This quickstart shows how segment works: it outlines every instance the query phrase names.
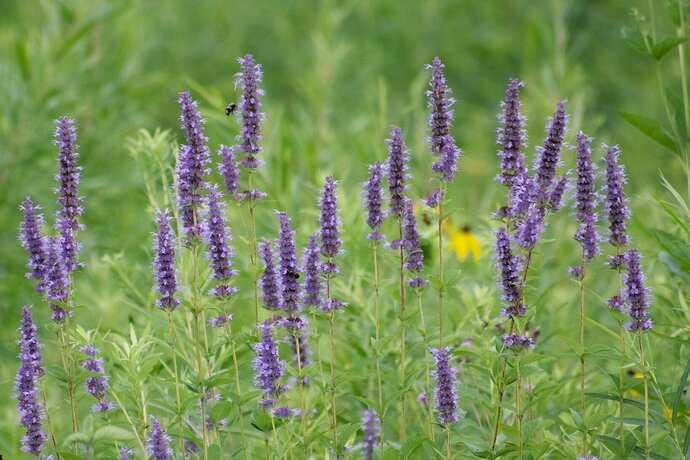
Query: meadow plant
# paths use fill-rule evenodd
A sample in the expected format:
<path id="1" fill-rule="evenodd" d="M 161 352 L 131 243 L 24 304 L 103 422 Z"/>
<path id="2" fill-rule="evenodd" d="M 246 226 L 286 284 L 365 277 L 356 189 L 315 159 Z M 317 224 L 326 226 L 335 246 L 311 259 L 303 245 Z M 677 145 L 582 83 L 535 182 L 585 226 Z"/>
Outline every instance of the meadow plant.
<path id="1" fill-rule="evenodd" d="M 682 386 L 670 419 L 658 383 L 659 373 L 645 357 L 646 341 L 652 341 L 651 299 L 637 247 L 629 247 L 628 220 L 631 216 L 623 188 L 626 178 L 617 147 L 604 147 L 605 180 L 601 195 L 612 253 L 606 265 L 618 272 L 619 286 L 609 301 L 594 281 L 586 306 L 607 305 L 621 312 L 620 361 L 585 345 L 585 266 L 590 280 L 604 268 L 591 263 L 600 252 L 595 167 L 588 135 L 576 134 L 574 213 L 579 226 L 574 235 L 582 250 L 578 265 L 570 269 L 580 286 L 580 347 L 573 347 L 579 360 L 580 411 L 570 410 L 571 401 L 553 388 L 576 387 L 578 374 L 551 362 L 573 354 L 553 353 L 554 339 L 571 333 L 549 330 L 546 320 L 569 287 L 557 276 L 542 282 L 550 271 L 564 273 L 565 260 L 551 253 L 553 246 L 572 243 L 548 228 L 568 199 L 571 179 L 560 153 L 567 144 L 566 100 L 560 100 L 546 127 L 546 137 L 528 168 L 526 121 L 519 95 L 525 84 L 511 77 L 501 106 L 497 181 L 508 189 L 493 226 L 495 286 L 488 282 L 492 268 L 480 257 L 464 266 L 462 278 L 444 272 L 444 254 L 454 247 L 443 242 L 443 232 L 452 227 L 448 210 L 461 152 L 451 132 L 454 115 L 443 63 L 436 57 L 430 65 L 428 138 L 434 177 L 423 198 L 417 194 L 423 174 L 413 176 L 401 126 L 393 125 L 388 141 L 388 159 L 352 168 L 368 178 L 361 185 L 362 206 L 353 212 L 351 190 L 327 173 L 314 209 L 278 212 L 257 222 L 256 205 L 263 198 L 278 201 L 277 209 L 290 209 L 278 198 L 256 188 L 257 170 L 263 163 L 262 67 L 248 54 L 241 58 L 235 85 L 243 91 L 237 107 L 238 134 L 235 145 L 210 148 L 200 103 L 188 92 L 178 93 L 184 137 L 174 172 L 169 164 L 161 169 L 163 175 L 175 175 L 175 187 L 162 190 L 167 199 L 153 209 L 152 295 L 138 293 L 127 336 L 114 331 L 85 330 L 72 319 L 81 306 L 75 301 L 75 272 L 82 267 L 76 235 L 84 230 L 75 121 L 59 117 L 55 135 L 58 148 L 58 209 L 52 234 L 39 206 L 28 196 L 21 205 L 20 241 L 28 255 L 28 274 L 54 323 L 34 325 L 31 306 L 22 308 L 19 366 L 16 381 L 17 411 L 25 432 L 21 449 L 38 458 L 201 458 L 350 458 L 587 458 L 634 455 L 664 459 L 668 449 L 661 437 L 671 432 L 676 452 L 688 453 L 676 434 L 683 413 Z M 635 382 L 625 381 L 626 354 L 635 336 L 638 371 L 644 381 L 644 404 L 634 401 Z M 44 327 L 55 332 L 63 368 L 43 364 L 39 339 Z M 600 369 L 619 369 L 618 393 L 608 391 L 585 363 L 586 354 Z M 248 222 L 244 245 L 233 246 L 233 230 L 243 218 Z M 619 336 L 604 323 L 592 320 L 605 337 Z M 439 347 L 430 347 L 430 331 L 438 330 Z M 588 412 L 584 397 L 603 401 Z M 70 409 L 64 408 L 56 394 L 64 390 Z M 408 291 L 415 293 L 417 305 L 405 305 Z M 309 216 L 318 216 L 318 230 L 309 229 Z M 42 391 L 42 382 L 57 383 L 53 392 Z M 430 212 L 436 213 L 438 232 L 431 230 Z M 320 351 L 327 339 L 330 354 L 325 360 Z M 249 219 L 239 213 L 239 205 L 249 207 Z M 328 338 L 317 332 L 328 321 Z M 436 302 L 438 318 L 427 316 Z M 632 416 L 644 407 L 644 421 Z M 428 267 L 438 261 L 438 277 Z M 619 416 L 607 416 L 616 403 Z M 479 320 L 482 330 L 469 330 Z M 371 263 L 359 264 L 362 253 Z M 219 175 L 208 168 L 215 161 Z M 406 401 L 413 390 L 418 400 Z M 255 314 L 251 311 L 252 283 Z"/>

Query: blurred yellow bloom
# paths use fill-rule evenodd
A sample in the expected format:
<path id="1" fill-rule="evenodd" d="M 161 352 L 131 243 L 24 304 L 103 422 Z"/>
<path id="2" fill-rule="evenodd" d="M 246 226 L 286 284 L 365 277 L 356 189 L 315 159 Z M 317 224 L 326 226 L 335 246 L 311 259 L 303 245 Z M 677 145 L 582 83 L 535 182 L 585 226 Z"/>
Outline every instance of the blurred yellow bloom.
<path id="1" fill-rule="evenodd" d="M 636 379 L 644 379 L 644 375 L 642 373 L 636 372 L 633 377 Z"/>
<path id="2" fill-rule="evenodd" d="M 636 390 L 632 389 L 630 389 L 629 392 L 631 397 L 636 398 L 639 394 Z"/>
<path id="3" fill-rule="evenodd" d="M 662 412 L 665 418 L 669 421 L 671 421 L 673 412 L 672 409 L 666 406 L 664 406 L 662 410 Z"/>
<path id="4" fill-rule="evenodd" d="M 481 255 L 482 250 L 480 242 L 477 238 L 471 231 L 470 227 L 466 226 L 458 230 L 448 218 L 443 221 L 443 228 L 450 236 L 448 247 L 456 252 L 458 260 L 462 261 L 466 260 L 470 252 L 472 253 L 472 257 L 474 262 L 478 261 Z"/>

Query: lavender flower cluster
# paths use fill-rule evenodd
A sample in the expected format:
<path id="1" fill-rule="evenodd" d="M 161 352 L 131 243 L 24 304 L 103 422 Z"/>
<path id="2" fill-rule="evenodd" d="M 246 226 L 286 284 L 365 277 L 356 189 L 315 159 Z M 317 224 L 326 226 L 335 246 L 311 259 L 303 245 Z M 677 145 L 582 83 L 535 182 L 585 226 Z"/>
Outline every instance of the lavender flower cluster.
<path id="1" fill-rule="evenodd" d="M 338 180 L 328 175 L 319 196 L 319 230 L 311 235 L 299 258 L 295 231 L 287 211 L 276 211 L 278 238 L 274 241 L 265 238 L 250 248 L 263 260 L 263 271 L 256 280 L 268 318 L 257 323 L 258 339 L 253 344 L 254 385 L 262 392 L 259 404 L 274 420 L 305 416 L 303 410 L 282 404 L 290 387 L 283 382 L 288 366 L 280 357 L 281 340 L 287 341 L 299 370 L 312 362 L 307 318 L 301 315 L 305 308 L 317 308 L 331 315 L 346 304 L 333 295 L 331 281 L 341 270 L 335 258 L 344 253 L 338 204 Z M 504 316 L 513 322 L 527 313 L 524 292 L 532 252 L 545 229 L 547 216 L 558 210 L 570 185 L 568 172 L 556 177 L 568 121 L 563 100 L 546 127 L 547 136 L 530 173 L 524 154 L 527 142 L 519 94 L 522 82 L 510 79 L 504 102 L 498 139 L 501 172 L 495 178 L 509 188 L 506 206 L 495 215 L 504 221 L 495 232 L 495 257 Z M 176 204 L 179 211 L 178 233 L 182 243 L 196 254 L 196 248 L 204 243 L 211 275 L 216 285 L 207 292 L 225 307 L 238 290 L 232 283 L 239 271 L 233 268 L 232 232 L 224 212 L 224 192 L 209 180 L 211 153 L 203 128 L 205 120 L 189 92 L 182 92 L 179 99 L 186 142 L 181 148 L 176 173 Z M 44 235 L 45 219 L 29 196 L 20 207 L 24 215 L 19 237 L 29 256 L 27 277 L 38 280 L 36 290 L 48 300 L 54 321 L 63 322 L 71 312 L 71 272 L 80 267 L 75 232 L 81 231 L 82 199 L 77 192 L 82 167 L 77 166 L 76 128 L 73 121 L 63 116 L 57 121 L 56 142 L 59 148 L 57 235 Z M 388 245 L 399 250 L 410 277 L 406 284 L 417 292 L 429 282 L 424 276 L 424 255 L 414 202 L 410 195 L 409 155 L 400 126 L 393 126 L 388 141 L 388 160 L 369 165 L 369 178 L 361 185 L 370 241 L 382 242 L 386 216 L 393 217 L 401 236 Z M 602 190 L 604 210 L 609 220 L 608 240 L 617 251 L 608 264 L 621 274 L 624 288 L 607 303 L 631 315 L 625 326 L 632 332 L 644 332 L 653 328 L 648 309 L 651 304 L 638 249 L 628 246 L 627 221 L 630 215 L 623 189 L 626 174 L 618 162 L 618 147 L 606 147 L 606 183 Z M 220 146 L 218 170 L 223 176 L 226 195 L 251 205 L 267 195 L 254 187 L 251 174 L 262 164 L 261 129 L 261 68 L 249 54 L 239 60 L 242 70 L 236 77 L 236 85 L 243 86 L 238 118 L 242 127 L 235 146 Z M 427 102 L 430 109 L 428 142 L 435 161 L 430 169 L 438 176 L 439 184 L 423 202 L 430 207 L 441 206 L 456 172 L 460 152 L 451 133 L 454 99 L 450 98 L 441 60 L 436 57 L 428 67 L 432 72 Z M 43 372 L 38 335 L 29 306 L 22 311 L 20 364 L 16 384 L 17 408 L 26 431 L 22 449 L 39 456 L 48 438 L 41 427 L 46 411 L 37 394 Z M 580 225 L 574 237 L 582 246 L 582 264 L 570 270 L 582 278 L 585 266 L 600 252 L 595 167 L 591 157 L 590 138 L 581 132 L 577 134 L 576 174 L 574 213 Z M 176 266 L 176 236 L 169 210 L 157 212 L 153 267 L 157 307 L 171 315 L 181 304 L 179 272 Z M 435 380 L 434 399 L 439 423 L 446 426 L 460 419 L 457 372 L 450 347 L 430 349 L 437 368 L 431 373 Z M 106 399 L 110 384 L 98 349 L 90 343 L 78 349 L 88 357 L 80 363 L 89 373 L 84 385 L 86 392 L 97 400 L 91 411 L 103 413 L 116 407 Z M 172 437 L 165 432 L 160 419 L 152 417 L 146 440 L 146 452 L 157 460 L 173 459 Z M 363 457 L 371 459 L 384 431 L 378 412 L 367 408 L 362 416 Z M 502 336 L 504 346 L 517 352 L 533 348 L 539 329 L 531 336 L 511 330 Z M 214 306 L 217 315 L 201 325 L 224 328 L 234 316 Z M 189 456 L 202 450 L 192 439 L 185 438 L 181 423 L 180 440 Z M 224 399 L 213 385 L 209 391 L 200 393 L 199 404 Z M 225 417 L 216 424 L 208 413 L 202 423 L 209 431 L 229 423 Z M 248 188 L 240 191 L 241 169 L 248 173 Z M 133 450 L 122 445 L 120 459 L 132 458 Z M 422 403 L 430 410 L 426 394 L 420 393 Z M 388 199 L 384 196 L 383 177 L 388 183 Z M 306 385 L 310 378 L 303 376 L 299 385 Z M 288 331 L 282 340 L 277 329 Z"/>
<path id="2" fill-rule="evenodd" d="M 101 351 L 90 343 L 78 349 L 89 357 L 82 362 L 82 367 L 91 373 L 99 374 L 87 377 L 85 383 L 85 388 L 88 393 L 97 399 L 97 403 L 92 406 L 92 412 L 104 412 L 115 408 L 114 404 L 106 400 L 105 397 L 109 388 L 109 376 L 104 374 L 105 370 L 103 365 L 104 359 L 95 357 Z"/>

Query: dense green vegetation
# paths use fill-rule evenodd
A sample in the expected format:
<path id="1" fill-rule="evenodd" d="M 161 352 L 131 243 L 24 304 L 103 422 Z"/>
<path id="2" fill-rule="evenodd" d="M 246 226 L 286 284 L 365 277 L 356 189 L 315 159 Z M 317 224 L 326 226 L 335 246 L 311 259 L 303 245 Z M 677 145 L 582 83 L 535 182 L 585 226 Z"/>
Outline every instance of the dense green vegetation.
<path id="1" fill-rule="evenodd" d="M 221 144 L 233 144 L 240 126 L 224 114 L 226 104 L 241 97 L 233 85 L 237 57 L 251 52 L 264 70 L 264 160 L 258 181 L 270 197 L 257 210 L 258 235 L 274 239 L 278 232 L 273 209 L 287 210 L 293 220 L 300 249 L 317 226 L 317 195 L 328 173 L 339 179 L 346 257 L 335 289 L 351 306 L 336 316 L 339 326 L 336 360 L 343 377 L 338 408 L 343 425 L 359 423 L 366 398 L 374 400 L 369 336 L 373 334 L 371 296 L 371 252 L 366 242 L 359 185 L 367 176 L 366 164 L 386 159 L 390 125 L 401 125 L 411 154 L 412 197 L 417 201 L 432 189 L 431 155 L 425 142 L 428 114 L 424 93 L 431 73 L 423 67 L 440 55 L 456 102 L 453 134 L 463 151 L 458 176 L 450 187 L 448 213 L 456 230 L 467 224 L 483 246 L 480 260 L 461 260 L 448 250 L 447 340 L 461 356 L 460 405 L 468 417 L 453 429 L 460 459 L 486 450 L 495 395 L 489 389 L 489 377 L 479 370 L 496 367 L 500 303 L 492 258 L 495 223 L 489 217 L 504 201 L 504 188 L 493 180 L 497 172 L 496 118 L 509 76 L 526 82 L 521 94 L 529 135 L 528 160 L 542 140 L 545 122 L 559 100 L 566 98 L 572 119 L 566 141 L 572 146 L 580 129 L 592 136 L 595 161 L 601 157 L 600 143 L 620 145 L 629 180 L 626 190 L 633 214 L 629 232 L 641 253 L 653 296 L 654 333 L 647 334 L 653 450 L 662 459 L 687 455 L 688 403 L 686 395 L 689 258 L 688 103 L 678 38 L 686 36 L 677 2 L 609 1 L 420 2 L 416 1 L 258 1 L 254 2 L 36 1 L 3 0 L 0 21 L 0 280 L 0 394 L 0 454 L 16 459 L 22 433 L 12 397 L 17 366 L 17 330 L 21 305 L 33 304 L 47 367 L 60 367 L 48 309 L 25 277 L 26 254 L 17 241 L 21 202 L 29 193 L 51 221 L 57 205 L 53 194 L 57 149 L 52 143 L 53 121 L 64 114 L 78 121 L 86 231 L 79 235 L 87 268 L 76 274 L 78 343 L 96 342 L 105 352 L 114 390 L 129 398 L 134 372 L 115 350 L 135 332 L 152 350 L 164 345 L 166 319 L 154 306 L 150 268 L 154 209 L 171 206 L 171 178 L 176 144 L 183 142 L 177 93 L 189 89 L 207 119 L 206 130 L 212 152 Z M 537 253 L 536 274 L 528 281 L 534 324 L 542 328 L 538 346 L 523 363 L 531 383 L 537 385 L 529 411 L 531 437 L 524 458 L 573 458 L 578 454 L 582 425 L 568 408 L 579 406 L 577 286 L 565 269 L 577 262 L 579 248 L 570 236 L 577 226 L 565 209 L 551 224 Z M 600 267 L 588 286 L 592 303 L 588 310 L 589 392 L 592 436 L 615 436 L 617 403 L 600 395 L 619 394 L 617 320 L 603 305 L 616 279 Z M 232 307 L 241 334 L 238 351 L 246 390 L 251 381 L 253 301 L 245 209 L 231 206 L 228 213 L 235 237 L 240 292 Z M 627 396 L 633 401 L 626 409 L 627 447 L 643 456 L 640 367 L 631 356 L 625 363 Z M 382 259 L 385 334 L 397 337 L 395 254 L 389 250 Z M 420 366 L 409 371 L 411 419 L 423 418 L 423 408 L 414 405 L 417 389 L 426 388 L 423 363 L 429 346 L 412 327 L 410 356 Z M 49 373 L 51 422 L 63 441 L 70 431 L 68 408 L 54 369 Z M 166 418 L 171 408 L 160 403 L 172 394 L 160 364 L 141 362 L 155 369 L 150 391 L 153 412 Z M 398 372 L 395 342 L 381 345 L 387 389 L 394 394 Z M 434 229 L 420 222 L 430 275 L 438 259 Z M 307 395 L 328 428 L 326 393 L 315 384 Z M 507 458 L 516 457 L 514 428 L 507 417 L 500 442 Z M 435 444 L 421 440 L 406 447 L 418 457 L 444 451 L 443 438 Z M 618 447 L 609 438 L 597 438 L 592 452 L 609 459 Z M 106 421 L 93 416 L 96 429 L 109 423 L 132 430 L 119 412 Z M 313 455 L 327 456 L 328 432 L 313 440 Z M 318 318 L 322 352 L 327 363 L 327 316 Z M 397 408 L 393 404 L 386 437 L 397 443 Z M 434 286 L 422 297 L 436 328 Z M 300 444 L 290 427 L 278 433 L 283 446 Z M 99 445 L 95 459 L 114 455 L 114 442 Z M 263 455 L 262 433 L 251 427 L 256 456 Z M 425 424 L 417 420 L 409 429 L 408 440 L 425 433 Z M 564 148 L 565 169 L 575 168 L 575 152 Z M 91 403 L 82 393 L 79 407 L 85 416 Z M 114 438 L 137 445 L 119 432 Z M 236 428 L 227 444 L 236 447 Z M 401 455 L 392 445 L 388 459 Z M 470 336 L 472 347 L 458 346 Z"/>

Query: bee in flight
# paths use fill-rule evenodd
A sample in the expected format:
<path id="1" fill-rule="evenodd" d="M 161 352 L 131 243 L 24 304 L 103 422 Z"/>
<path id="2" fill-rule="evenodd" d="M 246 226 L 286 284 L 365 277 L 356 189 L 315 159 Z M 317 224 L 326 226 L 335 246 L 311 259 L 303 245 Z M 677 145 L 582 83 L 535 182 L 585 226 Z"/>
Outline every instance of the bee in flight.
<path id="1" fill-rule="evenodd" d="M 229 116 L 234 113 L 237 108 L 237 104 L 235 103 L 231 103 L 226 106 L 225 111 L 226 116 Z"/>

